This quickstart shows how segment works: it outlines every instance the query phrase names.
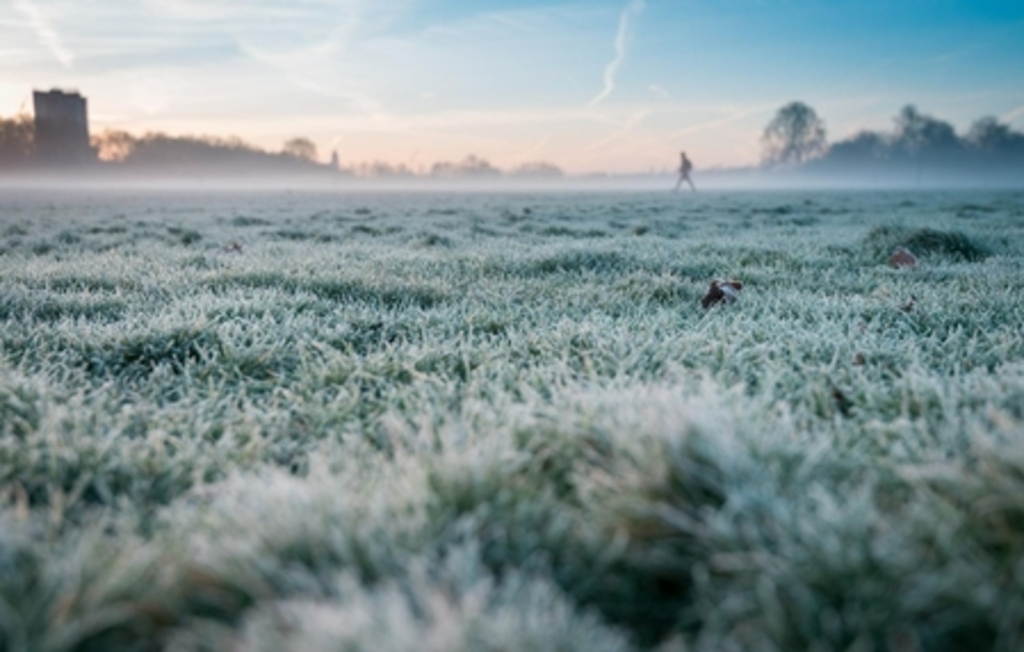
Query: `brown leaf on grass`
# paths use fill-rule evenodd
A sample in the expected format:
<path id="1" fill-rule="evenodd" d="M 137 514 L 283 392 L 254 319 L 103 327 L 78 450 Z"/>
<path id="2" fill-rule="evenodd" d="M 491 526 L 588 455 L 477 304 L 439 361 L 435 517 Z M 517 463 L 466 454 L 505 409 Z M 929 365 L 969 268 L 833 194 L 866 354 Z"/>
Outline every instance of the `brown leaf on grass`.
<path id="1" fill-rule="evenodd" d="M 709 291 L 701 301 L 702 307 L 706 309 L 718 304 L 728 304 L 736 301 L 743 286 L 743 282 L 732 280 L 715 280 L 710 283 Z"/>
<path id="2" fill-rule="evenodd" d="M 916 267 L 919 261 L 914 254 L 904 247 L 901 246 L 896 248 L 888 260 L 888 264 L 892 267 L 897 268 L 909 268 Z"/>

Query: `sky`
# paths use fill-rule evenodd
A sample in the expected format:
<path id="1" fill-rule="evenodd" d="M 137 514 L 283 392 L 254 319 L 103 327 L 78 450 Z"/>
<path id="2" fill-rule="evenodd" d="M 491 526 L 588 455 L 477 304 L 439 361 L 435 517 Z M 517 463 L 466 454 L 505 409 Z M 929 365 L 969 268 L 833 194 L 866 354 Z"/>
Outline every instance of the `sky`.
<path id="1" fill-rule="evenodd" d="M 890 130 L 898 110 L 908 102 L 964 132 L 977 117 L 992 115 L 1024 132 L 1024 1 L 900 0 L 592 0 L 585 2 L 531 0 L 0 0 L 0 116 L 31 111 L 32 89 L 75 88 L 88 98 L 91 130 L 160 131 L 176 135 L 234 136 L 275 151 L 290 137 L 309 137 L 325 161 L 335 149 L 343 165 L 376 160 L 418 168 L 474 154 L 504 168 L 543 159 L 573 173 L 630 173 L 672 170 L 684 148 L 698 169 L 756 164 L 760 156 L 760 135 L 778 107 L 796 99 L 811 105 L 825 122 L 832 142 L 866 129 Z"/>

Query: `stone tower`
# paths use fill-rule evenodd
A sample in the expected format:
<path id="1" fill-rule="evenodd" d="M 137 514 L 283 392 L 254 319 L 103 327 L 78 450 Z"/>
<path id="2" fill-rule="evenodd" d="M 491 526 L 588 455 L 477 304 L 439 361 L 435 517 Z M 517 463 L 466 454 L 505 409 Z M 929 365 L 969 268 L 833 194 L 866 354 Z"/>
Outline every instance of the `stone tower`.
<path id="1" fill-rule="evenodd" d="M 35 150 L 37 158 L 40 162 L 49 165 L 74 165 L 96 160 L 95 151 L 90 147 L 86 99 L 77 92 L 66 92 L 56 89 L 47 92 L 35 90 L 33 94 L 35 118 Z"/>

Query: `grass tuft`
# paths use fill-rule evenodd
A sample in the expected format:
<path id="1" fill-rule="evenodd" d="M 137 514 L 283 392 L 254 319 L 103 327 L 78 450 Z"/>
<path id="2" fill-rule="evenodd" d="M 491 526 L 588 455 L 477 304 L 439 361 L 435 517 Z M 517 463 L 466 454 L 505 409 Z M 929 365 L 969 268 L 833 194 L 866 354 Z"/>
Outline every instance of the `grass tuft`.
<path id="1" fill-rule="evenodd" d="M 864 240 L 864 246 L 871 259 L 886 259 L 897 246 L 905 247 L 918 256 L 926 257 L 933 256 L 971 262 L 983 260 L 991 254 L 990 249 L 962 232 L 954 230 L 939 230 L 928 228 L 913 229 L 900 226 L 885 225 L 873 228 Z"/>

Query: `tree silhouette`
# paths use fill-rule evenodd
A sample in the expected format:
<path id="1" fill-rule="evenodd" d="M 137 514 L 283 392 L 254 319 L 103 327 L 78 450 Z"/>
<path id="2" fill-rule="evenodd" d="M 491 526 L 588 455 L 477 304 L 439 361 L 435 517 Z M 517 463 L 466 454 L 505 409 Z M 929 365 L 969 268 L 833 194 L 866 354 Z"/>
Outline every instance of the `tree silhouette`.
<path id="1" fill-rule="evenodd" d="M 434 163 L 429 174 L 433 177 L 444 178 L 475 178 L 496 177 L 501 175 L 501 171 L 494 167 L 489 162 L 470 153 L 460 163 L 442 162 Z"/>
<path id="2" fill-rule="evenodd" d="M 296 158 L 315 162 L 317 158 L 317 149 L 315 144 L 307 138 L 301 137 L 297 137 L 289 140 L 284 144 L 283 153 Z"/>
<path id="3" fill-rule="evenodd" d="M 1024 134 L 1012 130 L 1010 126 L 999 122 L 995 117 L 984 117 L 979 119 L 972 125 L 966 137 L 967 143 L 974 147 L 984 150 L 1004 154 L 1013 154 L 1020 155 L 1024 154 Z"/>
<path id="4" fill-rule="evenodd" d="M 766 165 L 798 165 L 824 153 L 826 149 L 826 130 L 823 122 L 812 108 L 801 102 L 792 102 L 779 109 L 772 121 L 766 126 L 762 139 L 762 159 Z"/>
<path id="5" fill-rule="evenodd" d="M 896 144 L 912 154 L 916 154 L 923 150 L 954 149 L 960 147 L 960 142 L 953 128 L 950 124 L 920 113 L 914 105 L 906 105 L 896 118 L 896 129 L 895 138 Z"/>
<path id="6" fill-rule="evenodd" d="M 372 161 L 358 164 L 354 170 L 356 176 L 368 178 L 411 178 L 415 176 L 414 171 L 409 168 L 404 164 L 398 164 L 394 165 L 384 161 Z"/>
<path id="7" fill-rule="evenodd" d="M 0 167 L 16 167 L 25 163 L 32 156 L 34 149 L 34 123 L 31 117 L 27 115 L 20 115 L 13 118 L 7 119 L 0 117 Z"/>
<path id="8" fill-rule="evenodd" d="M 138 139 L 126 131 L 114 130 L 106 130 L 97 136 L 93 136 L 91 144 L 96 149 L 99 160 L 109 162 L 123 162 L 134 152 Z"/>
<path id="9" fill-rule="evenodd" d="M 543 161 L 534 161 L 521 164 L 510 172 L 511 176 L 526 178 L 559 178 L 564 176 L 563 170 L 556 165 Z"/>

